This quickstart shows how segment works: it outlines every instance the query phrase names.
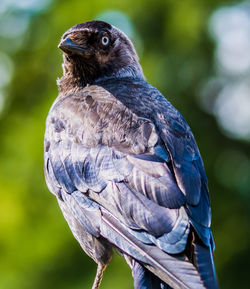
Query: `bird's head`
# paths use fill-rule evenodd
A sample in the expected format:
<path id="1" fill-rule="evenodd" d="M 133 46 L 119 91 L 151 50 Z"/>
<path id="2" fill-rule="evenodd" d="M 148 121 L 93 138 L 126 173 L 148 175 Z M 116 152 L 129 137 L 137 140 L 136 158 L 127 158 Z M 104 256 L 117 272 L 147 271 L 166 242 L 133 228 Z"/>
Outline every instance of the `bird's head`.
<path id="1" fill-rule="evenodd" d="M 58 46 L 64 53 L 64 61 L 63 65 L 64 71 L 64 75 L 59 81 L 59 87 L 66 89 L 74 89 L 74 86 L 82 87 L 88 84 L 93 84 L 96 80 L 115 77 L 129 77 L 144 78 L 141 67 L 138 61 L 138 57 L 132 43 L 126 35 L 118 29 L 105 22 L 99 21 L 89 21 L 74 26 L 64 33 Z"/>

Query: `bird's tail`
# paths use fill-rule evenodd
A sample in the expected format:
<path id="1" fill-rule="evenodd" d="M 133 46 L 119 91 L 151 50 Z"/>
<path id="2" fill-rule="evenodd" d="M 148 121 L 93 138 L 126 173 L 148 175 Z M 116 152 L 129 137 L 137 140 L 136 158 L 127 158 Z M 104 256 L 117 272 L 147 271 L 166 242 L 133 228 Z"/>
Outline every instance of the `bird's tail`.
<path id="1" fill-rule="evenodd" d="M 164 287 L 150 287 L 155 289 L 166 288 L 164 282 L 174 289 L 178 289 L 183 288 L 187 289 L 193 288 L 197 289 L 206 288 L 196 267 L 186 258 L 184 254 L 170 255 L 165 253 L 157 247 L 143 243 L 132 235 L 120 221 L 103 209 L 102 214 L 102 218 L 101 235 L 115 245 L 119 250 L 137 260 L 139 265 L 132 271 L 138 278 L 138 282 L 142 282 L 141 287 L 136 287 L 148 289 L 147 284 L 154 282 L 158 282 L 159 285 Z M 148 271 L 143 271 L 142 271 L 140 267 L 140 262 Z M 154 276 L 147 272 L 149 271 L 157 277 L 151 277 Z M 139 278 L 140 273 L 144 278 Z M 142 286 L 144 281 L 144 287 Z"/>
<path id="2" fill-rule="evenodd" d="M 210 247 L 208 247 L 204 245 L 195 231 L 191 229 L 191 230 L 187 244 L 188 244 L 189 248 L 187 248 L 186 252 L 191 262 L 196 266 L 198 270 L 202 280 L 204 283 L 206 288 L 209 289 L 218 289 L 217 279 L 213 259 L 213 254 L 212 250 L 213 244 L 211 243 Z M 212 243 L 212 238 L 211 241 Z"/>
<path id="3" fill-rule="evenodd" d="M 126 261 L 130 267 L 132 271 L 134 282 L 134 288 L 137 289 L 173 289 L 165 283 L 138 262 L 136 260 L 125 254 L 123 254 L 124 257 Z"/>
<path id="4" fill-rule="evenodd" d="M 137 262 L 135 262 L 132 272 L 133 272 L 134 284 L 134 288 L 137 289 L 171 289 L 171 287 L 169 286 L 161 280 L 155 275 L 141 265 Z"/>

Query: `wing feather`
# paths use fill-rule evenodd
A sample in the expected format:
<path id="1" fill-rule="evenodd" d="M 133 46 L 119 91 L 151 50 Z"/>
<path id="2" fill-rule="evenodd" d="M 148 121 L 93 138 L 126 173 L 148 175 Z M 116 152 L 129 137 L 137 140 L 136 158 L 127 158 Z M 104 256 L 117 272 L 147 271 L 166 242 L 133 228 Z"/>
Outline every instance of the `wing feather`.
<path id="1" fill-rule="evenodd" d="M 144 109 L 137 110 L 137 106 L 145 104 L 137 97 L 134 101 L 127 97 L 123 99 L 124 87 L 124 82 L 118 96 L 114 97 L 110 92 L 99 86 L 88 86 L 78 94 L 67 96 L 58 100 L 51 110 L 47 122 L 45 141 L 49 145 L 45 154 L 45 172 L 48 186 L 57 196 L 59 190 L 62 200 L 66 203 L 72 214 L 87 232 L 98 238 L 103 237 L 127 254 L 141 262 L 151 271 L 174 288 L 204 288 L 200 276 L 206 279 L 203 263 L 203 251 L 196 249 L 200 259 L 200 274 L 188 260 L 167 254 L 182 254 L 186 247 L 190 230 L 191 222 L 203 243 L 209 247 L 211 243 L 210 220 L 210 207 L 207 186 L 207 181 L 199 152 L 191 131 L 179 113 L 151 87 L 146 87 L 151 93 L 150 99 L 144 98 L 144 102 L 149 105 Z M 158 107 L 154 107 L 155 99 L 160 103 Z M 145 111 L 142 115 L 138 112 Z"/>

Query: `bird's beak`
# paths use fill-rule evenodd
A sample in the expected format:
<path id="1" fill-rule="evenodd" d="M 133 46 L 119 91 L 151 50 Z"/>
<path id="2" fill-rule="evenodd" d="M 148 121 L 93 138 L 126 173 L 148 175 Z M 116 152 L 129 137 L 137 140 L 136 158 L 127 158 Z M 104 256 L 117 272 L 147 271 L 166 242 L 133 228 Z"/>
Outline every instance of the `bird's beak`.
<path id="1" fill-rule="evenodd" d="M 74 54 L 78 54 L 83 55 L 86 51 L 87 46 L 80 46 L 74 43 L 70 37 L 71 36 L 67 36 L 65 39 L 61 40 L 61 41 L 58 46 L 62 51 L 68 54 L 69 53 Z"/>

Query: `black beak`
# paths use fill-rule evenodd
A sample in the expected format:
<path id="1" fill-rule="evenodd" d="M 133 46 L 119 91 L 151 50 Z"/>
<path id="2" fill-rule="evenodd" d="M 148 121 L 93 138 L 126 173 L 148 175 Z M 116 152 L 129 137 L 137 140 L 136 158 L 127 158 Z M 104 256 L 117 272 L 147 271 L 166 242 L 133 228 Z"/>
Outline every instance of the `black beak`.
<path id="1" fill-rule="evenodd" d="M 74 43 L 70 38 L 70 36 L 67 36 L 65 39 L 61 40 L 61 41 L 58 46 L 62 51 L 66 53 L 77 54 L 84 55 L 87 49 L 87 47 L 85 46 L 80 46 Z"/>

